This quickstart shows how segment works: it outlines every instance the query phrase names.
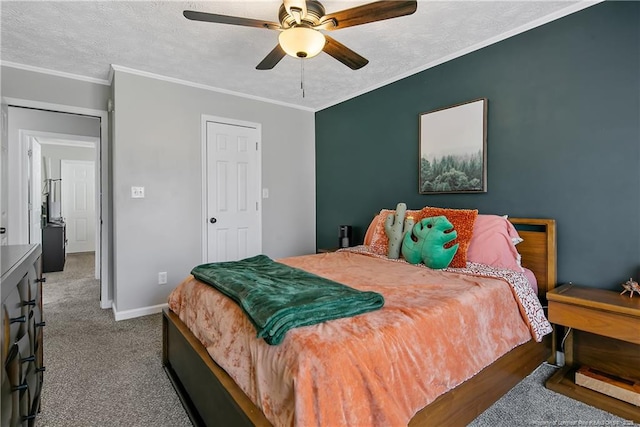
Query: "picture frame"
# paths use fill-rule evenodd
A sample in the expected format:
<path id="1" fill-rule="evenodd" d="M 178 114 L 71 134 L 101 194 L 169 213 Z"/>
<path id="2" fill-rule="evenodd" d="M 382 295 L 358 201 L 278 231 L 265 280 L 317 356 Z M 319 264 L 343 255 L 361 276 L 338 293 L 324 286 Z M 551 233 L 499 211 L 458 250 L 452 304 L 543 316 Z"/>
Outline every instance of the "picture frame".
<path id="1" fill-rule="evenodd" d="M 466 193 L 483 193 L 487 191 L 487 98 L 481 98 L 422 113 L 419 118 L 419 194 Z"/>

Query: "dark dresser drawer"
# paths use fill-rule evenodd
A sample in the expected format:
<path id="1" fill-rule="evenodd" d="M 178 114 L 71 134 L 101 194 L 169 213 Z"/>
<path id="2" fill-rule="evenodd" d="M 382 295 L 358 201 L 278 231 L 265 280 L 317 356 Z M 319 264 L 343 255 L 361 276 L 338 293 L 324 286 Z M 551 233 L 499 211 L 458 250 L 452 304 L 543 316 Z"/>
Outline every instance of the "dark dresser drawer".
<path id="1" fill-rule="evenodd" d="M 36 418 L 40 408 L 40 395 L 43 382 L 43 362 L 42 345 L 44 320 L 42 313 L 42 266 L 40 245 L 0 246 L 2 300 L 0 322 L 0 335 L 2 368 L 0 368 L 0 385 L 2 389 L 0 420 L 2 426 L 12 426 L 28 427 L 36 425 Z"/>

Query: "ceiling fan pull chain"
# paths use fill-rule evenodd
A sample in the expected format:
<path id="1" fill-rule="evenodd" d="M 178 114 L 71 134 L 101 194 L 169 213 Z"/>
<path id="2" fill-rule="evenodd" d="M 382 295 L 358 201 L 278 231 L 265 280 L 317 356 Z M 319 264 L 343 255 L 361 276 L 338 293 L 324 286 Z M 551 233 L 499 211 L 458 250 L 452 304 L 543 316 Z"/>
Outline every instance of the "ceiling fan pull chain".
<path id="1" fill-rule="evenodd" d="M 300 59 L 301 65 L 301 83 L 302 97 L 305 98 L 304 79 L 304 59 L 302 58 Z"/>

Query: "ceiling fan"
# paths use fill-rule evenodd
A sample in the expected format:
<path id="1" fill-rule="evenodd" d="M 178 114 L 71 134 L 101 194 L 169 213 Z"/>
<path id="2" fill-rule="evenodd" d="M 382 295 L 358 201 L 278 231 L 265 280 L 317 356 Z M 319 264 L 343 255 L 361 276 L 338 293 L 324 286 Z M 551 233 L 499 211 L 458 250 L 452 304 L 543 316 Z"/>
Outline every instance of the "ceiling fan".
<path id="1" fill-rule="evenodd" d="M 326 15 L 323 5 L 318 0 L 284 0 L 279 9 L 279 23 L 254 19 L 187 10 L 183 12 L 184 16 L 191 20 L 261 28 L 280 31 L 279 43 L 255 68 L 261 70 L 272 69 L 286 54 L 300 58 L 310 58 L 323 51 L 355 71 L 368 64 L 368 60 L 331 37 L 318 30 L 332 31 L 344 28 L 412 14 L 417 10 L 417 0 L 406 1 L 394 0 L 373 2 Z"/>

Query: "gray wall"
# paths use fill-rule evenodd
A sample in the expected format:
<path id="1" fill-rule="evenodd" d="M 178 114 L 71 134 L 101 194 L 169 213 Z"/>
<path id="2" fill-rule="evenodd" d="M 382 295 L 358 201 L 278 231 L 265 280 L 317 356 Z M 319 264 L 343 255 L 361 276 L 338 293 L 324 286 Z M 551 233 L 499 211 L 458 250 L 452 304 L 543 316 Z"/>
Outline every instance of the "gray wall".
<path id="1" fill-rule="evenodd" d="M 313 113 L 149 79 L 118 72 L 111 87 L 2 66 L 1 96 L 105 111 L 108 98 L 116 99 L 117 112 L 109 114 L 110 127 L 109 146 L 113 160 L 109 174 L 119 174 L 114 181 L 117 207 L 108 207 L 115 222 L 112 238 L 113 282 L 118 281 L 119 286 L 109 290 L 118 310 L 131 310 L 164 303 L 169 292 L 201 258 L 200 215 L 200 116 L 204 114 L 262 123 L 262 185 L 270 190 L 270 198 L 263 200 L 263 251 L 275 258 L 315 251 L 315 229 L 314 120 Z M 147 187 L 147 197 L 140 211 L 132 210 L 129 188 L 135 182 Z M 157 271 L 169 271 L 169 284 L 160 288 L 157 284 Z M 152 202 L 153 190 L 166 187 L 164 197 Z M 296 123 L 297 133 L 290 133 L 291 123 Z M 144 157 L 152 159 L 144 165 Z"/>
<path id="2" fill-rule="evenodd" d="M 92 109 L 105 110 L 110 88 L 105 85 L 77 80 L 4 66 L 1 68 L 1 92 L 3 97 L 7 97 L 59 104 Z"/>
<path id="3" fill-rule="evenodd" d="M 115 124 L 113 151 L 115 301 L 117 312 L 137 309 L 165 303 L 170 292 L 202 259 L 201 248 L 202 221 L 201 216 L 201 114 L 259 123 L 262 127 L 262 186 L 270 190 L 269 199 L 263 199 L 262 222 L 263 252 L 274 258 L 315 252 L 315 133 L 314 114 L 310 112 L 195 88 L 117 71 L 114 78 Z M 145 186 L 145 199 L 130 199 L 130 186 Z M 168 285 L 157 285 L 159 271 L 168 271 Z"/>
<path id="4" fill-rule="evenodd" d="M 338 224 L 354 224 L 359 242 L 372 216 L 382 208 L 393 208 L 400 201 L 415 209 L 427 205 L 460 208 L 477 208 L 482 213 L 508 214 L 514 216 L 555 218 L 558 226 L 558 280 L 597 287 L 616 288 L 631 276 L 637 277 L 640 263 L 640 2 L 604 2 L 319 112 L 316 116 L 318 246 L 324 247 L 336 246 Z M 418 126 L 420 113 L 474 99 L 488 97 L 488 193 L 418 195 Z"/>
<path id="5" fill-rule="evenodd" d="M 95 161 L 96 157 L 95 148 L 87 147 L 80 147 L 59 145 L 47 144 L 45 143 L 41 145 L 43 161 L 43 167 L 42 176 L 45 177 L 45 165 L 46 159 L 51 159 L 51 178 L 55 179 L 60 178 L 61 172 L 61 160 L 78 160 Z"/>

